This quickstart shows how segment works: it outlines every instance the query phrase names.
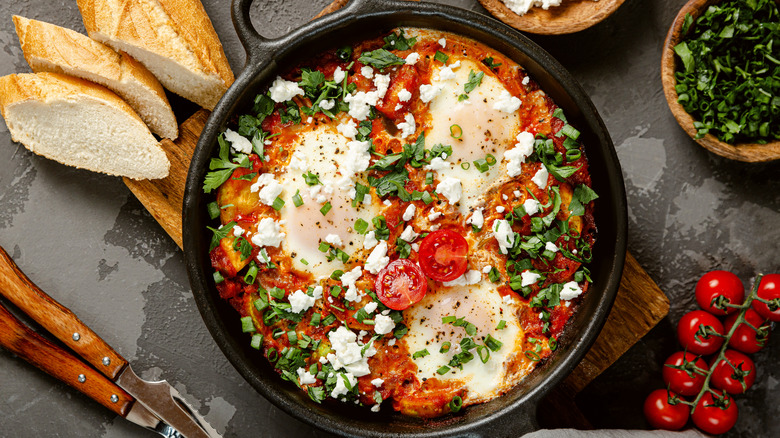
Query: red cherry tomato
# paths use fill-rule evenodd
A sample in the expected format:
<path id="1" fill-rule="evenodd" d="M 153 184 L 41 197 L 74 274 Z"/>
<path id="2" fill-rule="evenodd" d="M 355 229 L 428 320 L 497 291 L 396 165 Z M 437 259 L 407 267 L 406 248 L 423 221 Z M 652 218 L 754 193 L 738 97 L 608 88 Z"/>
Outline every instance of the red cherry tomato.
<path id="1" fill-rule="evenodd" d="M 751 387 L 755 380 L 756 374 L 754 362 L 747 356 L 735 350 L 727 349 L 724 354 L 727 359 L 719 361 L 716 365 L 714 358 L 710 364 L 713 368 L 711 380 L 711 384 L 715 387 L 724 390 L 730 394 L 741 394 Z"/>
<path id="2" fill-rule="evenodd" d="M 662 375 L 664 380 L 672 391 L 681 395 L 688 396 L 697 395 L 703 386 L 705 380 L 705 376 L 694 371 L 697 367 L 701 372 L 706 373 L 708 368 L 706 362 L 702 359 L 694 354 L 680 351 L 673 354 L 666 360 L 662 371 Z M 671 368 L 669 365 L 681 368 Z"/>
<path id="3" fill-rule="evenodd" d="M 680 403 L 670 404 L 668 399 L 680 399 L 677 395 L 664 389 L 657 389 L 649 394 L 644 403 L 644 415 L 648 422 L 655 428 L 669 430 L 678 430 L 685 426 L 688 420 L 690 413 L 690 406 Z"/>
<path id="4" fill-rule="evenodd" d="M 468 252 L 468 243 L 462 235 L 452 230 L 439 230 L 431 233 L 422 240 L 418 253 L 420 265 L 424 273 L 432 279 L 440 281 L 451 281 L 466 273 L 468 262 L 467 258 Z"/>
<path id="5" fill-rule="evenodd" d="M 423 274 L 419 266 L 407 259 L 397 259 L 386 266 L 378 275 L 375 282 L 376 291 L 378 299 L 385 305 L 390 308 L 396 310 L 402 310 L 406 309 L 423 298 L 427 291 L 427 283 Z"/>
<path id="6" fill-rule="evenodd" d="M 689 352 L 699 355 L 708 355 L 717 351 L 722 345 L 724 341 L 723 335 L 724 329 L 720 320 L 711 314 L 701 310 L 694 310 L 684 315 L 681 319 L 678 325 L 678 339 L 683 348 Z"/>
<path id="7" fill-rule="evenodd" d="M 778 307 L 773 310 L 767 304 L 757 300 L 752 301 L 752 308 L 766 319 L 776 322 L 780 321 L 780 274 L 768 274 L 763 276 L 757 291 L 757 296 L 762 299 L 767 300 L 774 300 Z"/>
<path id="8" fill-rule="evenodd" d="M 735 401 L 727 394 L 720 391 L 719 397 L 722 396 L 722 400 L 716 400 L 710 392 L 705 393 L 695 407 L 691 416 L 695 425 L 704 432 L 716 435 L 724 433 L 731 429 L 737 421 L 738 413 L 738 409 Z"/>
<path id="9" fill-rule="evenodd" d="M 721 316 L 733 313 L 739 309 L 726 306 L 724 310 L 714 306 L 717 302 L 722 301 L 737 305 L 742 304 L 744 300 L 744 286 L 738 277 L 729 271 L 717 270 L 706 273 L 702 276 L 697 283 L 695 289 L 695 295 L 698 305 L 704 310 L 712 314 Z"/>
<path id="10" fill-rule="evenodd" d="M 769 334 L 768 328 L 765 324 L 766 320 L 750 307 L 745 313 L 745 321 L 754 327 L 759 329 L 759 333 L 747 324 L 742 323 L 737 327 L 729 342 L 729 346 L 744 353 L 755 353 L 762 349 L 768 340 Z M 725 331 L 729 332 L 740 314 L 734 314 L 727 317 L 725 324 Z"/>

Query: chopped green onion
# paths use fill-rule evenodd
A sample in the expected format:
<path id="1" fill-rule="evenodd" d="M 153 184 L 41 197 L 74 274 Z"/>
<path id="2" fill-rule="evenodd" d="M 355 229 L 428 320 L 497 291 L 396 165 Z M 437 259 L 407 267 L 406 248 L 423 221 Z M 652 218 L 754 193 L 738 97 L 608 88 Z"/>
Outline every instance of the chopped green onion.
<path id="1" fill-rule="evenodd" d="M 435 61 L 439 61 L 445 64 L 448 60 L 449 56 L 440 51 L 437 50 L 437 51 L 434 56 Z"/>
<path id="2" fill-rule="evenodd" d="M 415 359 L 424 357 L 429 355 L 430 354 L 427 349 L 423 349 L 413 353 L 412 357 Z"/>
<path id="3" fill-rule="evenodd" d="M 258 350 L 260 349 L 262 345 L 263 339 L 264 338 L 262 334 L 257 333 L 253 335 L 251 339 L 250 346 L 255 349 Z"/>
<path id="4" fill-rule="evenodd" d="M 449 351 L 451 347 L 451 343 L 449 341 L 445 341 L 440 348 L 439 353 L 445 353 Z"/>
<path id="5" fill-rule="evenodd" d="M 298 207 L 302 206 L 303 204 L 304 203 L 299 190 L 296 190 L 296 192 L 294 196 L 293 195 L 292 200 L 295 206 Z"/>
<path id="6" fill-rule="evenodd" d="M 450 134 L 452 138 L 456 139 L 460 139 L 462 136 L 463 132 L 461 127 L 457 124 L 454 124 L 450 126 Z"/>
<path id="7" fill-rule="evenodd" d="M 489 334 L 485 341 L 485 346 L 491 350 L 491 351 L 495 352 L 497 351 L 502 347 L 503 343 L 494 338 Z"/>
<path id="8" fill-rule="evenodd" d="M 252 320 L 251 316 L 241 317 L 242 332 L 246 333 L 250 332 L 254 332 L 257 330 L 256 329 Z"/>
<path id="9" fill-rule="evenodd" d="M 223 276 L 220 271 L 215 271 L 213 274 L 213 277 L 216 285 L 224 281 L 225 280 Z"/>
<path id="10" fill-rule="evenodd" d="M 319 313 L 314 313 L 311 318 L 309 324 L 316 327 L 317 326 L 319 326 L 322 318 L 322 315 Z"/>
<path id="11" fill-rule="evenodd" d="M 306 260 L 302 258 L 302 259 L 299 261 L 303 264 L 308 266 L 309 264 L 310 263 Z"/>
<path id="12" fill-rule="evenodd" d="M 497 326 L 496 325 L 496 330 L 501 330 L 505 328 L 506 326 L 506 321 L 504 320 L 500 320 Z"/>
<path id="13" fill-rule="evenodd" d="M 220 215 L 220 210 L 216 201 L 212 202 L 207 205 L 208 212 L 211 219 L 215 219 L 219 217 Z"/>
<path id="14" fill-rule="evenodd" d="M 490 352 L 488 349 L 485 345 L 479 345 L 476 350 L 479 357 L 482 362 L 483 363 L 487 363 L 490 357 Z"/>
<path id="15" fill-rule="evenodd" d="M 454 413 L 459 411 L 462 407 L 463 401 L 462 403 L 462 399 L 460 396 L 457 396 L 453 397 L 449 404 L 450 411 Z M 441 373 L 439 374 L 443 374 L 445 373 Z"/>
<path id="16" fill-rule="evenodd" d="M 360 234 L 365 234 L 368 228 L 368 222 L 361 218 L 360 218 L 356 220 L 354 227 L 355 231 L 356 231 Z"/>
<path id="17" fill-rule="evenodd" d="M 461 164 L 461 168 L 464 170 L 468 170 L 470 167 L 470 163 L 468 162 L 462 162 Z"/>
<path id="18" fill-rule="evenodd" d="M 246 284 L 250 285 L 254 284 L 255 281 L 259 270 L 257 264 L 253 261 L 251 261 L 248 268 L 247 272 L 244 277 L 244 280 Z"/>
<path id="19" fill-rule="evenodd" d="M 325 215 L 331 210 L 332 206 L 330 202 L 326 202 L 320 210 L 320 212 L 323 214 L 321 215 Z"/>
<path id="20" fill-rule="evenodd" d="M 273 202 L 272 206 L 274 209 L 274 210 L 278 211 L 285 205 L 285 201 L 280 198 L 281 197 L 276 197 L 274 201 Z"/>
<path id="21" fill-rule="evenodd" d="M 338 281 L 344 273 L 342 270 L 334 270 L 330 276 L 330 278 Z"/>
<path id="22" fill-rule="evenodd" d="M 437 371 L 437 372 L 439 375 L 443 375 L 450 371 L 452 369 L 448 366 L 446 365 L 442 365 Z"/>
<path id="23" fill-rule="evenodd" d="M 580 133 L 577 129 L 572 126 L 568 124 L 565 124 L 558 133 L 558 138 L 559 136 L 564 135 L 574 140 L 578 139 L 580 135 Z"/>

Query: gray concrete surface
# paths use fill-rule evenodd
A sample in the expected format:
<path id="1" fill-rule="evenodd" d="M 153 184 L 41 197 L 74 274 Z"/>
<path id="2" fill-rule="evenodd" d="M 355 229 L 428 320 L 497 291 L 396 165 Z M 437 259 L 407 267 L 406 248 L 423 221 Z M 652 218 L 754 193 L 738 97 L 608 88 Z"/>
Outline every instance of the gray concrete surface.
<path id="1" fill-rule="evenodd" d="M 578 403 L 597 427 L 646 428 L 640 406 L 647 392 L 661 386 L 660 363 L 677 348 L 673 326 L 683 313 L 695 307 L 692 292 L 697 277 L 711 269 L 727 269 L 736 272 L 747 285 L 756 272 L 780 272 L 780 164 L 747 165 L 715 157 L 693 143 L 676 124 L 665 103 L 659 78 L 660 49 L 668 27 L 684 0 L 627 1 L 616 14 L 602 24 L 572 36 L 532 37 L 561 61 L 585 87 L 608 125 L 623 165 L 630 206 L 630 249 L 672 301 L 671 315 L 578 397 Z M 71 309 L 133 363 L 142 376 L 166 378 L 225 436 L 323 436 L 275 408 L 250 388 L 225 359 L 206 330 L 191 297 L 181 252 L 118 179 L 70 168 L 34 155 L 11 140 L 5 124 L 0 124 L 0 243 L 37 284 Z M 149 435 L 7 352 L 0 349 L 0 436 L 124 437 Z M 755 387 L 739 399 L 740 419 L 730 437 L 780 436 L 780 397 L 778 393 L 780 342 L 774 338 L 766 349 L 755 356 L 759 374 Z M 9 0 L 0 2 L 0 75 L 29 71 L 20 50 L 10 17 L 15 13 L 83 31 L 75 1 Z M 301 24 L 327 4 L 328 0 L 258 1 L 252 13 L 257 27 L 267 36 L 279 35 Z M 244 55 L 231 24 L 228 0 L 203 1 L 226 48 L 227 55 L 236 73 L 243 67 Z M 446 3 L 483 11 L 476 1 L 448 0 Z M 180 118 L 193 108 L 175 100 Z"/>

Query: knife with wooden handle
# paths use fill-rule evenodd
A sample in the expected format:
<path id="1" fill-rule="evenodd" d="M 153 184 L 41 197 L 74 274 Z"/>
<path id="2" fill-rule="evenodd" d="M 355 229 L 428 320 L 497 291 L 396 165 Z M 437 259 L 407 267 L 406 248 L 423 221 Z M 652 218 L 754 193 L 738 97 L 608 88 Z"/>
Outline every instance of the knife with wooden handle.
<path id="1" fill-rule="evenodd" d="M 0 293 L 87 362 L 85 363 L 58 346 L 39 335 L 18 320 L 0 304 L 0 345 L 53 376 L 82 392 L 117 414 L 144 427 L 169 437 L 184 436 L 190 438 L 219 438 L 219 434 L 185 403 L 178 392 L 165 381 L 151 382 L 139 378 L 132 370 L 127 361 L 72 313 L 40 289 L 21 271 L 4 249 L 0 246 Z"/>

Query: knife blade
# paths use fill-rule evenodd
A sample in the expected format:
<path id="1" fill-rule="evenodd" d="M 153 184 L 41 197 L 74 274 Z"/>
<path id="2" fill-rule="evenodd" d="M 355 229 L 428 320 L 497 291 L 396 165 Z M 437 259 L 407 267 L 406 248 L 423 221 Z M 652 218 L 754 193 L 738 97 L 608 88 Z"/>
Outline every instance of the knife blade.
<path id="1" fill-rule="evenodd" d="M 127 361 L 86 325 L 73 313 L 37 287 L 18 267 L 4 249 L 0 246 L 0 293 L 87 362 L 83 362 L 39 335 L 20 322 L 0 304 L 0 340 L 5 347 L 50 374 L 89 396 L 114 412 L 146 428 L 171 437 L 184 436 L 188 438 L 220 438 L 219 434 L 185 402 L 179 393 L 165 381 L 149 382 L 142 379 L 133 372 Z"/>

